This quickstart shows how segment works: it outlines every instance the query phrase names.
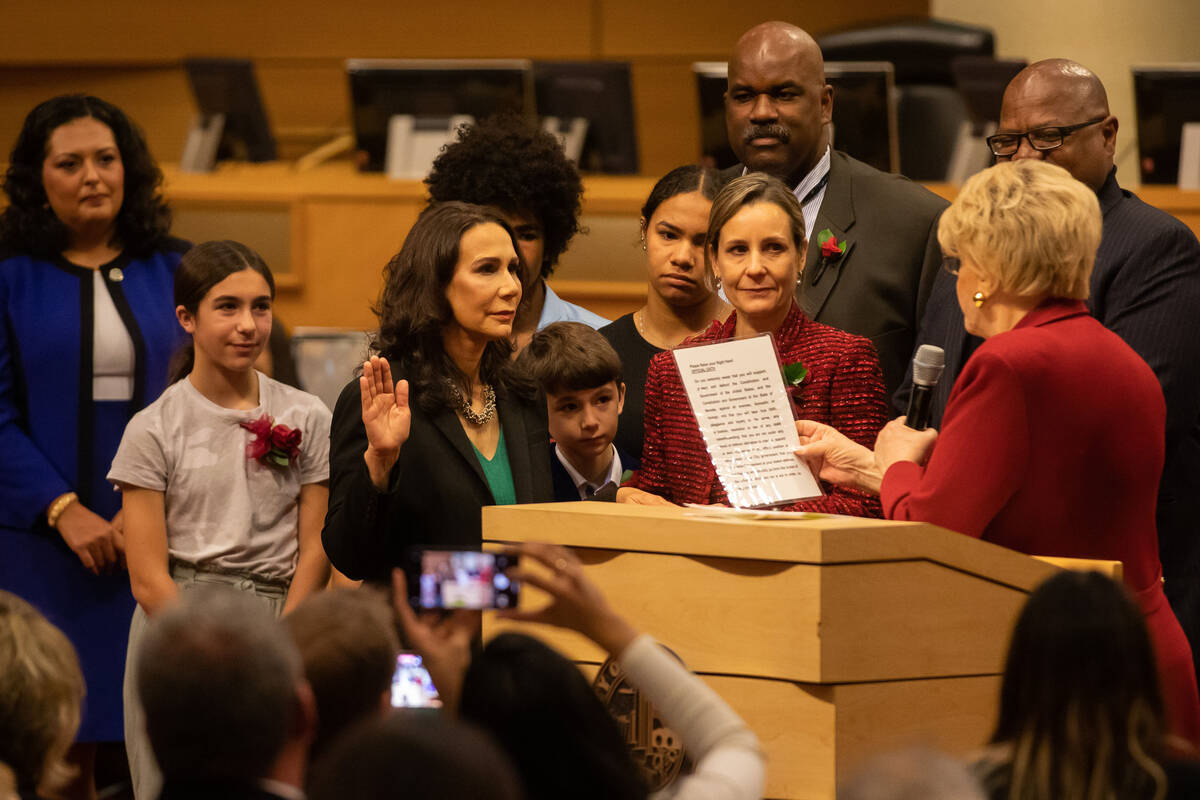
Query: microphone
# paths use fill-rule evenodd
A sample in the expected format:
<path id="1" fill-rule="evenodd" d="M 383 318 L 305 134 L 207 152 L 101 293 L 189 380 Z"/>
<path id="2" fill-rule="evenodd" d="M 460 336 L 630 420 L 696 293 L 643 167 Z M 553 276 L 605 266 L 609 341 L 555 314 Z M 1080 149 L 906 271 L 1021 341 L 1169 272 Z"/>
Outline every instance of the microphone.
<path id="1" fill-rule="evenodd" d="M 906 415 L 906 426 L 916 430 L 924 430 L 929 424 L 933 392 L 944 370 L 945 356 L 943 348 L 927 344 L 920 346 L 913 360 L 913 384 Z"/>

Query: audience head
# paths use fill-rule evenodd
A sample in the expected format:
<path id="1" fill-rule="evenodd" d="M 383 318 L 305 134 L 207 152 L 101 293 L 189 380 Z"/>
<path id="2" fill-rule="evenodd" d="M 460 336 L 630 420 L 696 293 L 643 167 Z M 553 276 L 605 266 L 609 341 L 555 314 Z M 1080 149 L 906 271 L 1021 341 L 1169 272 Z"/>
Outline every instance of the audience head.
<path id="1" fill-rule="evenodd" d="M 672 307 L 689 308 L 706 302 L 712 295 L 712 288 L 703 268 L 708 219 L 713 200 L 722 182 L 716 170 L 696 165 L 687 165 L 673 169 L 656 183 L 642 208 L 640 222 L 643 247 L 646 252 L 650 289 Z"/>
<path id="2" fill-rule="evenodd" d="M 619 416 L 623 407 L 625 389 L 620 358 L 604 336 L 585 324 L 576 322 L 556 322 L 535 333 L 528 345 L 518 358 L 518 364 L 539 386 L 546 396 L 550 436 L 576 461 L 606 454 L 616 433 Z"/>
<path id="3" fill-rule="evenodd" d="M 800 277 L 806 245 L 804 222 L 799 202 L 791 191 L 779 180 L 763 173 L 753 173 L 730 180 L 720 191 L 713 202 L 707 234 L 706 263 L 713 277 L 724 288 L 726 297 L 739 313 L 750 317 L 785 313 L 793 301 L 794 291 Z"/>
<path id="4" fill-rule="evenodd" d="M 391 611 L 385 600 L 368 588 L 354 589 L 335 589 L 310 595 L 283 620 L 299 651 L 305 674 L 317 701 L 318 725 L 312 749 L 313 757 L 318 756 L 338 734 L 360 719 L 380 715 L 390 708 L 390 688 L 400 647 Z"/>
<path id="5" fill-rule="evenodd" d="M 768 172 L 793 188 L 818 163 L 828 144 L 826 127 L 832 120 L 833 89 L 825 82 L 823 57 L 815 40 L 805 31 L 788 23 L 773 21 L 753 27 L 738 40 L 728 65 L 728 86 L 725 98 L 726 122 L 728 139 L 735 153 L 748 170 Z"/>
<path id="6" fill-rule="evenodd" d="M 409 800 L 522 800 L 520 782 L 512 766 L 488 737 L 469 724 L 432 716 L 397 712 L 386 718 L 367 720 L 354 727 L 337 741 L 314 774 L 309 797 L 313 800 L 341 800 L 346 797 L 361 800 L 391 800 L 399 796 Z"/>
<path id="7" fill-rule="evenodd" d="M 989 139 L 992 149 L 1007 154 L 998 157 L 998 161 L 1029 159 L 1045 160 L 1062 167 L 1094 191 L 1101 188 L 1113 167 L 1118 121 L 1110 112 L 1104 87 L 1096 75 L 1082 65 L 1066 59 L 1050 59 L 1037 62 L 1025 68 L 1010 83 L 1004 93 L 997 135 Z M 1045 130 L 1060 127 L 1077 127 L 1074 131 Z M 1006 134 L 1029 134 L 1014 141 Z"/>
<path id="8" fill-rule="evenodd" d="M 1102 219 L 1096 195 L 1058 166 L 1033 160 L 1024 160 L 993 166 L 971 177 L 939 221 L 938 239 L 944 255 L 958 260 L 958 293 L 968 331 L 977 332 L 976 318 L 984 312 L 969 299 L 978 289 L 985 297 L 1008 296 L 1019 298 L 1053 297 L 1087 299 L 1090 277 L 1101 235 Z"/>
<path id="9" fill-rule="evenodd" d="M 582 180 L 554 134 L 543 131 L 516 115 L 500 115 L 483 120 L 480 124 L 460 127 L 457 141 L 445 148 L 435 161 L 426 182 L 432 199 L 439 202 L 458 201 L 497 207 L 515 232 L 526 271 L 522 281 L 527 295 L 540 279 L 548 278 L 572 238 L 579 230 L 578 218 L 581 208 Z"/>
<path id="10" fill-rule="evenodd" d="M 1163 781 L 1163 772 L 1155 760 L 1163 751 L 1164 711 L 1154 655 L 1143 615 L 1123 587 L 1099 573 L 1064 571 L 1047 580 L 1031 594 L 1013 630 L 1002 684 L 999 717 L 991 742 L 1004 746 L 1007 757 L 985 779 L 985 785 L 1006 777 L 1017 797 L 1133 797 Z"/>
<path id="11" fill-rule="evenodd" d="M 41 257 L 55 257 L 79 239 L 99 233 L 108 237 L 108 242 L 138 256 L 153 251 L 169 233 L 170 213 L 159 192 L 162 176 L 139 130 L 120 109 L 94 96 L 64 95 L 42 102 L 29 113 L 11 153 L 3 187 L 11 202 L 0 216 L 0 240 L 9 247 Z"/>
<path id="12" fill-rule="evenodd" d="M 837 794 L 838 800 L 985 800 L 985 796 L 978 782 L 962 763 L 938 751 L 921 748 L 881 754 L 869 760 Z"/>
<path id="13" fill-rule="evenodd" d="M 175 274 L 174 293 L 177 320 L 192 339 L 172 361 L 170 376 L 173 383 L 187 375 L 193 367 L 199 350 L 200 356 L 233 371 L 249 369 L 269 342 L 273 320 L 272 305 L 275 294 L 275 284 L 270 269 L 256 252 L 240 243 L 232 241 L 210 241 L 194 245 L 182 258 Z M 228 346 L 234 340 L 247 343 L 245 347 L 234 350 Z"/>
<path id="14" fill-rule="evenodd" d="M 508 632 L 492 639 L 471 663 L 463 683 L 459 715 L 489 731 L 514 762 L 531 800 L 568 797 L 586 799 L 646 797 L 646 788 L 617 725 L 576 666 L 537 639 Z"/>
<path id="15" fill-rule="evenodd" d="M 447 335 L 463 335 L 487 341 L 480 367 L 481 379 L 488 384 L 506 383 L 513 346 L 510 337 L 515 312 L 521 296 L 519 247 L 511 228 L 494 209 L 461 202 L 436 202 L 424 209 L 409 232 L 401 248 L 385 268 L 385 284 L 374 310 L 379 318 L 379 329 L 371 346 L 375 352 L 400 365 L 414 392 L 412 400 L 429 411 L 451 404 L 449 381 L 466 391 L 465 379 L 447 354 L 443 343 Z"/>
<path id="16" fill-rule="evenodd" d="M 74 649 L 64 634 L 24 600 L 0 589 L 0 762 L 11 769 L 18 791 L 27 794 L 62 781 L 70 775 L 63 761 L 80 723 L 80 709 L 84 691 L 84 681 Z"/>
<path id="17" fill-rule="evenodd" d="M 153 618 L 145 631 L 138 660 L 137 691 L 144 708 L 147 735 L 165 780 L 222 780 L 252 782 L 267 777 L 286 747 L 301 741 L 306 749 L 312 734 L 312 695 L 304 680 L 299 656 L 289 636 L 260 602 L 242 592 L 225 588 L 205 587 L 184 592 L 178 602 Z"/>

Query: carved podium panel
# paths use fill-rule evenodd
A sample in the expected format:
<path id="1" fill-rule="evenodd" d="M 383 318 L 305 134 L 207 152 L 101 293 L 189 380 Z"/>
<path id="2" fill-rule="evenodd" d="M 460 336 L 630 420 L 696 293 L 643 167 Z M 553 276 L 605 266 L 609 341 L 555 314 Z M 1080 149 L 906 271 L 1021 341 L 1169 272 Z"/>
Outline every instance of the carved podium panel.
<path id="1" fill-rule="evenodd" d="M 833 798 L 838 780 L 846 779 L 867 755 L 903 745 L 931 744 L 961 755 L 984 743 L 994 723 L 999 684 L 1010 629 L 1029 591 L 1058 569 L 1028 556 L 927 524 L 828 516 L 799 521 L 705 516 L 683 509 L 582 502 L 483 508 L 485 543 L 546 540 L 572 548 L 619 612 L 674 651 L 741 714 L 760 739 L 767 755 L 767 798 Z M 485 615 L 485 637 L 512 627 L 536 634 L 593 673 L 606 654 L 577 633 L 542 626 L 516 625 Z M 540 606 L 545 596 L 525 586 L 521 605 Z"/>

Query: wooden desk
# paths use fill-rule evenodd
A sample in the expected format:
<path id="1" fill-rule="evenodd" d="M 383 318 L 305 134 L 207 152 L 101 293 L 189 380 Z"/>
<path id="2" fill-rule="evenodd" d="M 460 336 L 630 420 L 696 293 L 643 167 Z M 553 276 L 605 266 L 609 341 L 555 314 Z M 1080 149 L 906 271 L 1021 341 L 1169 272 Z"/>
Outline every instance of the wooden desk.
<path id="1" fill-rule="evenodd" d="M 214 174 L 186 174 L 167 166 L 165 192 L 175 212 L 175 233 L 195 241 L 216 238 L 235 238 L 259 250 L 277 275 L 279 316 L 289 324 L 371 328 L 376 322 L 369 309 L 381 289 L 381 271 L 397 250 L 427 199 L 422 182 L 412 180 L 392 181 L 382 175 L 357 173 L 348 162 L 330 163 L 306 172 L 297 172 L 286 164 L 223 164 Z M 645 261 L 639 245 L 638 213 L 656 178 L 640 177 L 587 176 L 581 221 L 587 232 L 576 236 L 550 282 L 560 295 L 611 319 L 638 307 L 645 298 Z M 1142 199 L 1178 217 L 1200 236 L 1200 193 L 1157 186 L 1140 190 Z M 936 183 L 928 188 L 951 200 L 957 188 Z"/>

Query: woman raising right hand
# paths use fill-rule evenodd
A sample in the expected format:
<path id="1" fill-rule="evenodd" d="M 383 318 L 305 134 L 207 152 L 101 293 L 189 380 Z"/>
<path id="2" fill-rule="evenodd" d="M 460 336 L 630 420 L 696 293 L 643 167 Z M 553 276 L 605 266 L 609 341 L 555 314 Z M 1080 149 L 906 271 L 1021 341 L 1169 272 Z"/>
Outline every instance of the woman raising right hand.
<path id="1" fill-rule="evenodd" d="M 521 297 L 521 264 L 513 231 L 494 211 L 460 202 L 434 203 L 422 213 L 386 270 L 386 284 L 376 308 L 381 324 L 361 377 L 344 388 L 334 410 L 331 434 L 331 489 L 323 542 L 333 564 L 348 577 L 388 580 L 391 568 L 402 564 L 407 546 L 422 544 L 480 546 L 482 506 L 553 500 L 545 418 L 511 364 L 513 324 Z"/>

